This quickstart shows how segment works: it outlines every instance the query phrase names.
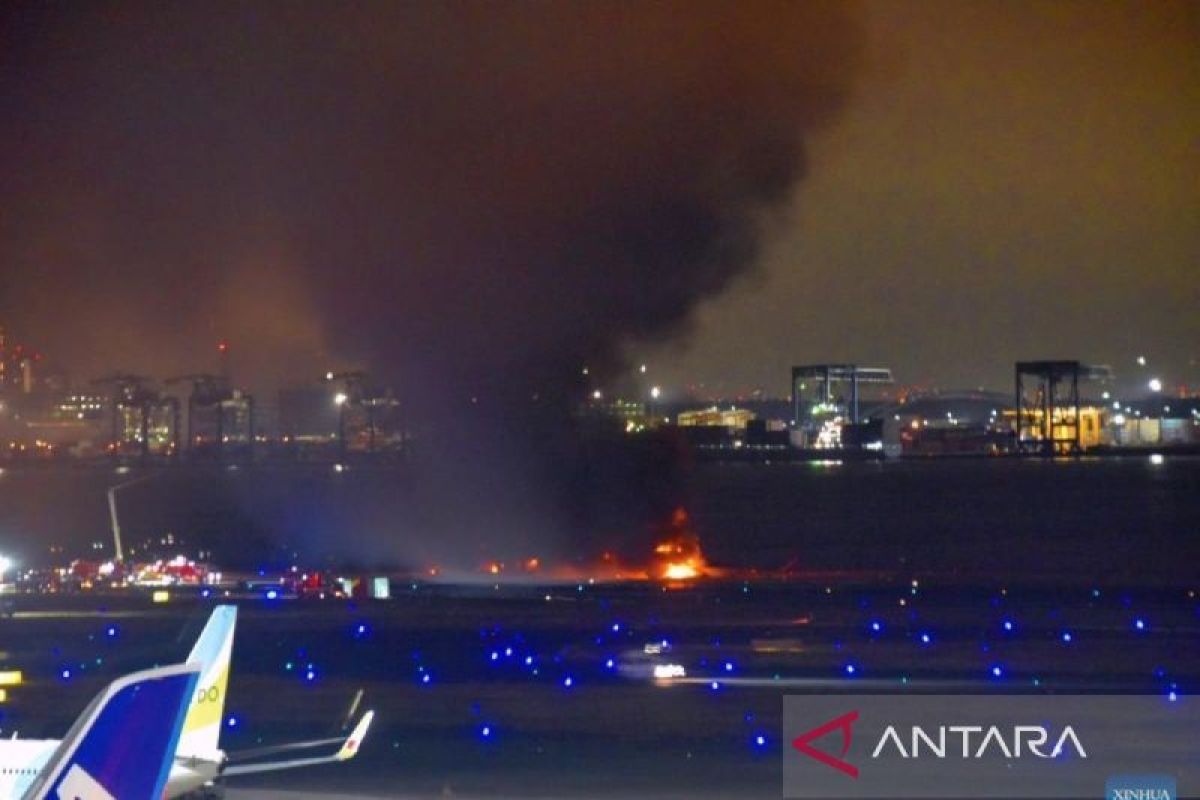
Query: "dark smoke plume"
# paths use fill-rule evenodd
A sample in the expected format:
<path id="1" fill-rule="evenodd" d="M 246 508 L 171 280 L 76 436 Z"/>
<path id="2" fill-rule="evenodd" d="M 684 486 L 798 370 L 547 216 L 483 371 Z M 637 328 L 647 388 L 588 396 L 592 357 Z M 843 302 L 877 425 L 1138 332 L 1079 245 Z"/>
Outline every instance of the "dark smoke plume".
<path id="1" fill-rule="evenodd" d="M 530 418 L 557 417 L 579 396 L 582 365 L 601 375 L 618 372 L 623 344 L 678 331 L 695 305 L 753 266 L 761 215 L 787 199 L 805 170 L 804 138 L 842 106 L 855 73 L 860 43 L 854 5 L 817 2 L 209 3 L 29 4 L 4 11 L 0 59 L 0 173 L 5 211 L 0 226 L 3 320 L 83 377 L 116 367 L 167 374 L 207 356 L 216 337 L 234 340 L 244 380 L 260 385 L 312 378 L 332 365 L 365 365 L 396 389 L 416 417 L 454 423 L 476 455 L 444 471 L 449 485 L 518 481 L 536 495 L 540 469 L 515 478 L 491 461 L 498 451 L 537 461 L 523 428 Z"/>

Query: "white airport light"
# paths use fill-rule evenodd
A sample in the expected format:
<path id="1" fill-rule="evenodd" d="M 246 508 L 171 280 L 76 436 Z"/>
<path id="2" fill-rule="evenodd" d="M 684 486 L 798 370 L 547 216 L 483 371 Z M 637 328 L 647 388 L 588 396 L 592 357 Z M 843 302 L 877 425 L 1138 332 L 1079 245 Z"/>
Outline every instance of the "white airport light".
<path id="1" fill-rule="evenodd" d="M 1148 388 L 1153 392 L 1160 392 L 1162 389 L 1162 383 L 1160 379 L 1156 378 L 1152 378 L 1148 383 Z"/>
<path id="2" fill-rule="evenodd" d="M 341 406 L 347 403 L 348 399 L 348 395 L 343 392 L 338 392 L 334 397 L 334 404 L 337 406 Z"/>
<path id="3" fill-rule="evenodd" d="M 1136 360 L 1139 366 L 1145 366 L 1147 362 L 1145 356 L 1139 355 Z"/>
<path id="4" fill-rule="evenodd" d="M 653 386 L 650 391 L 651 398 L 657 400 L 661 395 L 661 388 L 658 386 Z"/>
<path id="5" fill-rule="evenodd" d="M 5 572 L 12 567 L 12 562 L 7 556 L 0 555 L 0 580 L 2 580 Z"/>
<path id="6" fill-rule="evenodd" d="M 668 680 L 686 677 L 686 670 L 684 666 L 677 664 L 656 664 L 653 668 L 653 677 L 657 680 Z"/>

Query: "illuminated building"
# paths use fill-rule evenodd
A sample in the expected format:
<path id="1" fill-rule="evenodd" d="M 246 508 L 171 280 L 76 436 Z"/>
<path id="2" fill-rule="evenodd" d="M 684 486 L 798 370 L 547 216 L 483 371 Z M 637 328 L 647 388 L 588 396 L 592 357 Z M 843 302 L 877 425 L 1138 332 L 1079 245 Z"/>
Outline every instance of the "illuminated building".
<path id="1" fill-rule="evenodd" d="M 739 430 L 745 429 L 756 417 L 752 411 L 731 406 L 723 409 L 716 406 L 703 409 L 680 412 L 677 417 L 677 424 L 681 427 L 720 427 Z"/>
<path id="2" fill-rule="evenodd" d="M 103 418 L 106 403 L 103 396 L 77 393 L 72 393 L 64 396 L 53 406 L 52 414 L 56 419 L 65 420 L 80 420 L 95 421 Z"/>

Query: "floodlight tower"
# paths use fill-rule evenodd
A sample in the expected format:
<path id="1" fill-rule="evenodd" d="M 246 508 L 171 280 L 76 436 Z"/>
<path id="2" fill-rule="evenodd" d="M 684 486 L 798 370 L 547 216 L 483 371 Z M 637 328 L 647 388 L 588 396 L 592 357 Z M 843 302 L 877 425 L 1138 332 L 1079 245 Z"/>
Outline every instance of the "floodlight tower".
<path id="1" fill-rule="evenodd" d="M 338 441 L 339 463 L 345 462 L 347 452 L 346 433 L 346 415 L 350 406 L 360 404 L 362 400 L 363 386 L 366 375 L 362 370 L 352 370 L 339 372 L 329 371 L 324 375 L 326 382 L 340 384 L 334 395 L 333 401 L 338 411 Z"/>

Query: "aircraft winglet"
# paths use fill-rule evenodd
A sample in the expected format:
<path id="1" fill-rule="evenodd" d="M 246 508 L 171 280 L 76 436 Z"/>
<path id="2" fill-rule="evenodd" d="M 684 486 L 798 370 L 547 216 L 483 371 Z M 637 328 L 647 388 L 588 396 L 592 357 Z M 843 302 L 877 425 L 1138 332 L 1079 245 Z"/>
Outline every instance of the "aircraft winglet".
<path id="1" fill-rule="evenodd" d="M 336 761 L 345 761 L 354 757 L 357 753 L 359 748 L 367 733 L 374 716 L 374 711 L 367 711 L 349 735 L 335 756 Z"/>

